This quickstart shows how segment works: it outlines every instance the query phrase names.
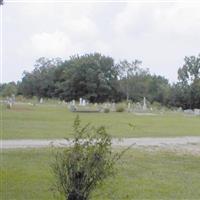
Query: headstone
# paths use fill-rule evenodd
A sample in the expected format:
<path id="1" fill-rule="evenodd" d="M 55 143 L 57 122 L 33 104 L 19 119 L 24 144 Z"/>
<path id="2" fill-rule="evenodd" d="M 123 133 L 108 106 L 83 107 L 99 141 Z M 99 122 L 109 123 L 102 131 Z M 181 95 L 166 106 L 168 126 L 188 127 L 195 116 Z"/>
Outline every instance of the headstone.
<path id="1" fill-rule="evenodd" d="M 86 100 L 84 98 L 82 101 L 82 106 L 86 106 Z"/>
<path id="2" fill-rule="evenodd" d="M 43 98 L 40 98 L 40 101 L 39 101 L 41 105 L 43 102 Z"/>
<path id="3" fill-rule="evenodd" d="M 185 112 L 183 113 L 188 114 L 194 114 L 194 111 L 190 109 L 187 109 L 183 111 Z"/>
<path id="4" fill-rule="evenodd" d="M 11 98 L 12 104 L 16 103 L 15 102 L 15 95 L 13 94 L 12 93 Z"/>
<path id="5" fill-rule="evenodd" d="M 194 109 L 194 114 L 196 115 L 200 115 L 200 109 Z"/>
<path id="6" fill-rule="evenodd" d="M 131 105 L 129 101 L 128 106 L 128 112 L 132 111 L 131 110 Z"/>
<path id="7" fill-rule="evenodd" d="M 72 105 L 75 106 L 75 100 L 72 100 Z"/>
<path id="8" fill-rule="evenodd" d="M 104 105 L 104 108 L 108 108 L 108 106 L 106 102 Z"/>
<path id="9" fill-rule="evenodd" d="M 9 110 L 10 109 L 12 108 L 14 103 L 12 98 L 10 97 L 6 97 L 6 102 L 5 100 L 6 104 L 6 106 Z"/>
<path id="10" fill-rule="evenodd" d="M 147 108 L 146 101 L 146 97 L 144 97 L 143 100 L 143 105 L 142 109 L 145 111 Z"/>
<path id="11" fill-rule="evenodd" d="M 79 99 L 79 105 L 82 106 L 82 100 L 84 99 L 80 98 Z"/>
<path id="12" fill-rule="evenodd" d="M 77 110 L 76 106 L 71 104 L 71 105 L 68 106 L 68 108 L 71 112 L 75 112 Z"/>
<path id="13" fill-rule="evenodd" d="M 184 111 L 183 110 L 182 107 L 179 107 L 177 111 L 180 112 Z"/>
<path id="14" fill-rule="evenodd" d="M 142 106 L 141 106 L 140 102 L 137 102 L 135 108 L 135 110 L 142 110 Z"/>
<path id="15" fill-rule="evenodd" d="M 116 111 L 116 106 L 114 101 L 111 105 L 111 111 Z"/>

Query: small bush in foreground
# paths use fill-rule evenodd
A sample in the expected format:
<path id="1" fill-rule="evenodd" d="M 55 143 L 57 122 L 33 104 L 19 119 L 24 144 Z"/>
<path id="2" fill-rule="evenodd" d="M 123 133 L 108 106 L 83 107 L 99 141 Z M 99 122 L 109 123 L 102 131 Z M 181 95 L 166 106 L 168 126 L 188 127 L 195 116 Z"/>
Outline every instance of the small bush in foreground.
<path id="1" fill-rule="evenodd" d="M 105 127 L 92 128 L 88 125 L 81 127 L 79 117 L 76 117 L 74 124 L 74 138 L 72 141 L 72 146 L 63 149 L 57 152 L 53 166 L 53 170 L 57 181 L 55 185 L 56 190 L 68 200 L 88 200 L 92 191 L 107 177 L 113 174 L 114 170 L 114 165 L 116 161 L 120 158 L 121 154 L 117 154 L 113 155 L 111 148 L 111 138 L 106 132 Z"/>

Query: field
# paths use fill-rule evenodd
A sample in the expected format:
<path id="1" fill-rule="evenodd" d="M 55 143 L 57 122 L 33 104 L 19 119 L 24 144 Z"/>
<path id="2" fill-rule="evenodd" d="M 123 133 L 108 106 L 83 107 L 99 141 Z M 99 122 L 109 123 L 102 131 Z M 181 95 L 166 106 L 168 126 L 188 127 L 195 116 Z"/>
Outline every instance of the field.
<path id="1" fill-rule="evenodd" d="M 177 154 L 173 152 L 161 150 L 151 151 L 139 149 L 132 149 L 127 152 L 119 163 L 117 163 L 117 173 L 115 177 L 110 178 L 92 194 L 92 200 L 121 200 L 144 199 L 198 199 L 200 195 L 200 163 L 199 154 L 194 155 L 184 154 L 182 151 Z M 0 191 L 0 199 L 19 200 L 45 200 L 62 199 L 54 196 L 51 189 L 54 181 L 50 166 L 53 160 L 53 152 L 49 147 L 44 149 L 6 150 L 1 150 L 0 175 L 1 184 Z M 187 136 L 200 136 L 200 117 L 188 116 L 181 113 L 169 112 L 163 114 L 158 112 L 153 115 L 137 115 L 133 113 L 124 112 L 120 113 L 113 112 L 107 113 L 79 113 L 81 120 L 83 124 L 90 123 L 96 126 L 105 125 L 108 132 L 114 137 L 164 137 Z M 1 139 L 35 139 L 72 137 L 72 127 L 73 121 L 77 114 L 69 111 L 66 105 L 60 105 L 53 103 L 33 106 L 28 104 L 17 104 L 11 109 L 7 109 L 1 105 L 2 122 L 1 133 Z"/>
<path id="2" fill-rule="evenodd" d="M 159 137 L 192 136 L 200 136 L 200 117 L 188 116 L 178 113 L 168 112 L 164 114 L 157 113 L 156 115 L 144 116 L 146 115 L 136 115 L 132 113 L 122 112 L 124 113 L 109 112 L 111 113 L 79 113 L 79 115 L 83 124 L 90 123 L 93 125 L 98 126 L 102 125 L 106 126 L 108 133 L 115 137 Z M 1 128 L 1 139 L 11 139 L 52 138 L 58 138 L 71 137 L 73 120 L 78 113 L 73 113 L 68 110 L 66 105 L 48 104 L 34 106 L 26 104 L 18 104 L 11 109 L 7 109 L 3 106 L 1 106 L 2 119 Z"/>
<path id="3" fill-rule="evenodd" d="M 199 199 L 200 193 L 200 161 L 199 157 L 188 155 L 179 155 L 172 153 L 161 151 L 156 151 L 152 152 L 136 150 L 129 150 L 117 165 L 117 172 L 116 176 L 109 179 L 100 187 L 94 192 L 92 200 L 112 199 L 119 200 L 146 199 Z M 1 199 L 10 200 L 51 200 L 55 199 L 51 190 L 54 179 L 51 172 L 50 164 L 53 159 L 53 154 L 51 149 L 29 150 L 15 150 L 3 151 L 0 165 L 1 169 L 0 176 L 1 182 L 0 193 Z"/>

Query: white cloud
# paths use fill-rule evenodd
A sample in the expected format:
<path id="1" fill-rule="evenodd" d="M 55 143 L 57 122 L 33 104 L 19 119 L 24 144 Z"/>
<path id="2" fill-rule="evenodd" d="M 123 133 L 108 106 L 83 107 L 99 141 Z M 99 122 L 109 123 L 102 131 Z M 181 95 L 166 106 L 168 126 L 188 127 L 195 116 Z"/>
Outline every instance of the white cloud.
<path id="1" fill-rule="evenodd" d="M 64 27 L 65 31 L 69 34 L 71 38 L 75 39 L 77 41 L 82 42 L 86 40 L 91 40 L 95 39 L 98 35 L 98 30 L 95 24 L 87 17 L 83 16 L 78 19 L 74 19 L 66 20 L 64 23 Z"/>
<path id="2" fill-rule="evenodd" d="M 13 72 L 15 67 L 19 72 L 19 66 L 23 66 L 20 70 L 32 70 L 30 63 L 34 63 L 35 59 L 42 56 L 51 57 L 61 57 L 65 59 L 70 55 L 88 53 L 98 51 L 104 54 L 112 56 L 116 59 L 141 59 L 145 67 L 149 67 L 151 72 L 164 75 L 172 80 L 176 80 L 177 68 L 181 66 L 183 61 L 184 56 L 197 55 L 200 51 L 199 47 L 200 41 L 200 4 L 186 4 L 174 2 L 172 3 L 112 3 L 107 4 L 99 3 L 95 4 L 79 3 L 71 4 L 67 3 L 41 4 L 7 4 L 3 9 L 7 9 L 4 17 L 6 25 L 5 24 L 6 56 L 7 70 Z"/>
<path id="3" fill-rule="evenodd" d="M 31 47 L 35 53 L 35 54 L 49 57 L 58 55 L 63 56 L 69 52 L 70 52 L 73 46 L 70 40 L 65 33 L 58 31 L 51 33 L 42 33 L 33 35 L 30 40 L 31 40 Z"/>

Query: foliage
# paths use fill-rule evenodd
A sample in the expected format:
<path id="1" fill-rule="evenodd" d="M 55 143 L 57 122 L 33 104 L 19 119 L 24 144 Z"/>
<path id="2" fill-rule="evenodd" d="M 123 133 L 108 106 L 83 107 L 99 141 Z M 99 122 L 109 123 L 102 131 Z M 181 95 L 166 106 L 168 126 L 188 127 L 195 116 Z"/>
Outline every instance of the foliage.
<path id="1" fill-rule="evenodd" d="M 94 53 L 92 54 L 86 54 L 81 56 L 77 55 L 71 57 L 67 60 L 62 60 L 58 58 L 52 59 L 48 59 L 43 57 L 36 60 L 35 67 L 32 72 L 24 72 L 22 81 L 14 85 L 13 83 L 3 84 L 0 87 L 0 95 L 6 96 L 7 94 L 14 93 L 20 94 L 26 97 L 31 97 L 36 96 L 39 98 L 56 98 L 62 100 L 70 101 L 74 99 L 78 101 L 80 97 L 85 99 L 92 103 L 95 102 L 101 102 L 112 101 L 117 102 L 125 100 L 127 101 L 140 102 L 145 97 L 151 104 L 155 101 L 167 107 L 182 107 L 183 109 L 192 108 L 200 108 L 200 55 L 196 56 L 185 57 L 185 63 L 178 71 L 178 83 L 170 84 L 168 80 L 162 76 L 150 74 L 149 69 L 141 67 L 142 62 L 136 59 L 130 62 L 123 60 L 116 64 L 111 56 L 105 56 L 98 53 Z"/>
<path id="2" fill-rule="evenodd" d="M 117 104 L 116 107 L 116 112 L 124 112 L 125 110 L 125 108 L 123 104 Z"/>
<path id="3" fill-rule="evenodd" d="M 80 126 L 80 121 L 78 115 L 74 122 L 74 138 L 72 141 L 72 146 L 64 149 L 63 151 L 58 151 L 55 161 L 53 165 L 53 169 L 56 177 L 56 189 L 64 196 L 66 200 L 86 200 L 90 198 L 91 193 L 104 179 L 112 174 L 114 168 L 114 164 L 119 157 L 115 155 L 115 156 L 112 155 L 111 146 L 111 138 L 106 132 L 105 127 L 94 128 L 90 128 L 89 124 L 83 127 Z"/>
<path id="4" fill-rule="evenodd" d="M 14 95 L 17 94 L 18 87 L 16 83 L 14 82 L 9 82 L 11 83 L 0 84 L 0 96 L 7 97 L 9 97 L 13 95 L 14 93 Z"/>
<path id="5" fill-rule="evenodd" d="M 103 112 L 105 113 L 109 113 L 110 111 L 110 109 L 108 108 L 104 108 Z"/>
<path id="6" fill-rule="evenodd" d="M 184 67 L 179 68 L 178 72 L 178 76 L 179 82 L 172 87 L 172 100 L 173 98 L 172 105 L 175 106 L 181 106 L 184 108 L 200 108 L 200 53 L 197 57 L 193 56 L 187 57 L 186 56 L 184 60 L 185 62 L 183 66 Z M 174 99 L 173 95 L 174 96 L 176 97 Z"/>
<path id="7" fill-rule="evenodd" d="M 22 81 L 19 87 L 19 94 L 23 94 L 25 96 L 29 97 L 36 96 L 39 98 L 43 97 L 47 97 L 50 98 L 55 97 L 56 87 L 56 81 L 57 77 L 56 74 L 56 70 L 62 63 L 62 62 L 59 58 L 53 59 L 48 59 L 44 57 L 40 58 L 36 61 L 34 70 L 30 73 L 31 72 L 24 72 L 23 76 Z"/>

